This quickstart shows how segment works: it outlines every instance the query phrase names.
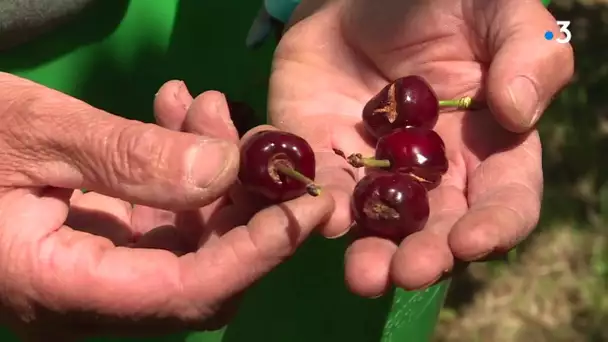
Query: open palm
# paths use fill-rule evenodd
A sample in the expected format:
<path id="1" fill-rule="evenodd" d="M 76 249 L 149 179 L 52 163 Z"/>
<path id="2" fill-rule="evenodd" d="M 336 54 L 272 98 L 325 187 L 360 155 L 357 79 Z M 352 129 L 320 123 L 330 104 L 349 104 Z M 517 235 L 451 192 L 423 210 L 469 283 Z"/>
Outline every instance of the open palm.
<path id="1" fill-rule="evenodd" d="M 549 28 L 557 29 L 554 19 L 540 3 L 521 0 L 488 1 L 460 0 L 407 1 L 387 0 L 376 1 L 348 0 L 317 5 L 304 3 L 296 14 L 295 23 L 285 34 L 277 48 L 271 80 L 270 115 L 275 126 L 298 134 L 308 139 L 320 155 L 319 181 L 333 194 L 337 204 L 333 217 L 323 229 L 326 236 L 338 236 L 345 232 L 351 221 L 348 202 L 351 191 L 361 174 L 351 169 L 331 149 L 339 149 L 348 154 L 357 152 L 370 155 L 374 145 L 366 140 L 359 123 L 362 108 L 369 99 L 391 80 L 410 74 L 422 75 L 431 84 L 442 100 L 468 95 L 487 102 L 487 109 L 469 112 L 457 111 L 442 113 L 435 129 L 444 139 L 450 165 L 441 185 L 430 193 L 431 215 L 424 230 L 410 236 L 398 246 L 389 241 L 376 238 L 367 238 L 354 241 L 346 253 L 346 280 L 351 289 L 360 295 L 373 297 L 381 294 L 393 283 L 407 289 L 421 288 L 433 283 L 452 268 L 455 260 L 478 260 L 493 252 L 507 251 L 527 235 L 538 221 L 542 191 L 541 145 L 537 131 L 530 130 L 552 97 L 572 77 L 573 59 L 571 46 L 543 40 L 542 33 Z"/>

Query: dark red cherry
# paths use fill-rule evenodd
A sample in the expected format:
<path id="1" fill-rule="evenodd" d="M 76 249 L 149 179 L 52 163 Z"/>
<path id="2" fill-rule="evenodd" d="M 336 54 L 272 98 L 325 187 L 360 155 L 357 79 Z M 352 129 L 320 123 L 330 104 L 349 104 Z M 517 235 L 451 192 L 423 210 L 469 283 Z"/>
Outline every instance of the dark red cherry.
<path id="1" fill-rule="evenodd" d="M 430 183 L 435 184 L 439 182 L 448 169 L 448 162 L 445 150 L 445 144 L 439 135 L 433 130 L 421 128 L 409 127 L 394 132 L 379 139 L 376 146 L 375 159 L 380 160 L 386 160 L 390 161 L 391 169 L 396 172 L 412 174 Z"/>
<path id="2" fill-rule="evenodd" d="M 456 100 L 439 101 L 434 91 L 423 77 L 412 75 L 397 79 L 386 86 L 365 105 L 362 114 L 363 123 L 367 132 L 375 138 L 379 138 L 395 129 L 412 126 L 432 129 L 437 122 L 440 107 L 449 106 L 460 108 L 469 108 L 472 99 L 466 97 Z"/>
<path id="3" fill-rule="evenodd" d="M 348 157 L 349 162 L 356 167 L 379 167 L 395 172 L 412 175 L 418 178 L 428 186 L 435 186 L 440 182 L 441 178 L 448 170 L 448 161 L 446 155 L 444 142 L 438 134 L 432 130 L 423 128 L 410 127 L 397 130 L 378 139 L 374 158 L 364 158 L 359 154 L 354 154 Z"/>
<path id="4" fill-rule="evenodd" d="M 309 144 L 302 138 L 291 133 L 279 131 L 263 131 L 255 134 L 246 141 L 241 148 L 239 179 L 243 186 L 250 191 L 257 193 L 274 202 L 283 202 L 300 196 L 307 192 L 315 196 L 320 193 L 320 188 L 314 183 L 316 163 L 313 151 Z"/>
<path id="5" fill-rule="evenodd" d="M 429 216 L 429 203 L 426 189 L 415 179 L 407 175 L 380 171 L 369 174 L 360 180 L 356 186 L 351 201 L 351 207 L 357 228 L 362 235 L 383 237 L 397 242 L 402 240 L 409 235 L 421 230 L 424 226 Z"/>

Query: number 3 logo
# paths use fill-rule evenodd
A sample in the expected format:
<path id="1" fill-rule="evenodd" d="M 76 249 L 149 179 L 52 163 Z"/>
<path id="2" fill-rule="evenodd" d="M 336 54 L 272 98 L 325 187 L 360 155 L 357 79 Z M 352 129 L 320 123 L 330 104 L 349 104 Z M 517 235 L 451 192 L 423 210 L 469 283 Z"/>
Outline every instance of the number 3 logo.
<path id="1" fill-rule="evenodd" d="M 569 21 L 557 21 L 557 24 L 560 28 L 560 33 L 562 33 L 566 37 L 562 38 L 561 37 L 556 39 L 556 42 L 563 44 L 569 43 L 571 39 L 572 36 L 570 31 L 569 28 L 571 22 Z"/>

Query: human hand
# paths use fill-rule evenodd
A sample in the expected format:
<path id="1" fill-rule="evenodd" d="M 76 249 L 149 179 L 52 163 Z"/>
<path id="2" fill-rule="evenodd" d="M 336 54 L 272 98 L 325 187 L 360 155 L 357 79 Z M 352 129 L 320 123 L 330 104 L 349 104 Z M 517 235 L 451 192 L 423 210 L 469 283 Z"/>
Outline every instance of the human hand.
<path id="1" fill-rule="evenodd" d="M 463 0 L 402 1 L 394 0 L 371 0 L 303 1 L 294 14 L 291 27 L 286 32 L 276 49 L 271 79 L 269 109 L 273 125 L 305 137 L 317 151 L 326 151 L 326 159 L 319 163 L 331 171 L 332 181 L 327 188 L 336 200 L 336 209 L 324 230 L 326 236 L 339 236 L 350 225 L 349 196 L 360 174 L 346 168 L 342 159 L 331 155 L 334 147 L 348 154 L 358 152 L 368 155 L 373 153 L 373 144 L 367 141 L 358 125 L 364 104 L 390 81 L 411 74 L 422 75 L 432 86 L 441 100 L 470 96 L 487 103 L 488 109 L 467 112 L 457 111 L 441 114 L 435 129 L 446 142 L 449 170 L 440 186 L 430 192 L 431 215 L 423 231 L 409 236 L 398 246 L 389 241 L 377 238 L 365 238 L 352 242 L 346 253 L 346 282 L 353 291 L 363 296 L 374 297 L 384 293 L 391 283 L 407 289 L 420 289 L 434 283 L 452 269 L 456 260 L 467 261 L 481 260 L 491 254 L 505 252 L 527 236 L 538 221 L 542 191 L 541 145 L 538 134 L 532 127 L 551 99 L 569 80 L 573 72 L 573 53 L 569 45 L 544 40 L 542 34 L 550 29 L 557 33 L 556 21 L 539 1 L 511 0 L 487 1 Z"/>
<path id="2" fill-rule="evenodd" d="M 243 226 L 228 220 L 230 207 L 217 204 L 235 180 L 238 164 L 238 149 L 231 140 L 179 132 L 114 116 L 60 93 L 8 74 L 0 74 L 0 198 L 0 319 L 28 341 L 67 341 L 94 334 L 154 334 L 180 329 L 214 329 L 220 324 L 231 300 L 292 252 L 299 242 L 333 210 L 333 202 L 329 196 L 304 197 L 260 211 Z M 152 208 L 195 213 L 201 218 L 196 246 L 171 243 L 172 238 L 156 233 L 174 225 L 177 237 L 182 234 L 181 226 L 170 217 L 147 215 L 155 212 Z M 158 111 L 169 104 L 160 93 L 156 105 Z M 92 190 L 85 194 L 76 190 L 81 188 Z M 138 205 L 146 206 L 138 213 Z M 206 118 L 217 113 L 207 112 Z"/>

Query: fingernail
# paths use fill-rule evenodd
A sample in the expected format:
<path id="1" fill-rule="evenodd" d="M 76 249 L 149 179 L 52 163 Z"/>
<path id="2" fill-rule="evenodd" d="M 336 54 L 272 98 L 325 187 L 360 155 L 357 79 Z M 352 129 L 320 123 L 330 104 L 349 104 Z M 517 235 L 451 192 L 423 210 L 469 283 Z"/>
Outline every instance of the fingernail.
<path id="1" fill-rule="evenodd" d="M 194 151 L 192 155 L 193 160 L 189 161 L 189 165 L 191 165 L 190 173 L 192 177 L 192 181 L 200 188 L 208 188 L 221 176 L 232 163 L 234 156 L 234 146 L 226 141 L 218 139 L 214 139 L 206 138 Z"/>
<path id="2" fill-rule="evenodd" d="M 476 261 L 483 258 L 487 256 L 494 251 L 494 249 L 490 249 L 490 250 L 485 251 L 477 254 L 470 258 L 468 258 L 468 261 Z"/>
<path id="3" fill-rule="evenodd" d="M 538 119 L 540 114 L 539 105 L 539 96 L 536 88 L 532 81 L 527 76 L 516 76 L 511 82 L 508 88 L 509 93 L 514 107 L 517 111 L 519 116 L 519 120 L 523 126 L 530 127 L 534 125 Z"/>
<path id="4" fill-rule="evenodd" d="M 425 290 L 434 285 L 443 277 L 443 273 L 441 273 L 435 278 L 431 281 L 421 286 L 416 289 L 414 289 L 418 291 Z"/>
<path id="5" fill-rule="evenodd" d="M 332 236 L 327 236 L 326 239 L 335 240 L 333 239 L 338 239 L 344 236 L 348 233 L 350 229 L 348 229 L 336 235 Z"/>
<path id="6" fill-rule="evenodd" d="M 180 81 L 180 84 L 175 94 L 175 98 L 183 105 L 185 109 L 189 108 L 193 100 L 193 99 L 186 85 L 183 81 Z"/>
<path id="7" fill-rule="evenodd" d="M 158 96 L 159 92 L 158 90 L 154 95 L 156 98 Z M 183 85 L 183 81 L 178 81 L 181 82 Z"/>
<path id="8" fill-rule="evenodd" d="M 215 115 L 220 117 L 222 121 L 228 124 L 229 125 L 233 125 L 233 122 L 231 118 L 230 108 L 228 102 L 227 98 L 225 94 L 221 93 L 221 97 L 218 98 L 215 103 Z"/>
<path id="9" fill-rule="evenodd" d="M 353 222 L 343 231 L 336 235 L 332 236 L 327 236 L 326 239 L 331 239 L 329 240 L 338 239 L 344 236 L 351 231 L 351 229 L 355 226 L 355 222 Z"/>

